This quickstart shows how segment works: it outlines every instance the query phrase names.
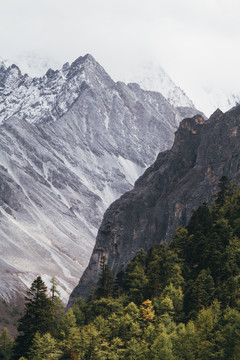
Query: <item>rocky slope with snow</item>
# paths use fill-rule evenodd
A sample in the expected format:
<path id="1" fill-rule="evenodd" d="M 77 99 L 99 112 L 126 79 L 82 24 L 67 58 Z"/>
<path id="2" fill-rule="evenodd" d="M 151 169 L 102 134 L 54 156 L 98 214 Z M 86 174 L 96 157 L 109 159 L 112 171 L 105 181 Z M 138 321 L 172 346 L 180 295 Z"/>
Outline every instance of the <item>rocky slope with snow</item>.
<path id="1" fill-rule="evenodd" d="M 42 78 L 32 78 L 26 74 L 22 75 L 21 70 L 15 65 L 8 67 L 2 62 L 0 66 L 0 242 L 1 251 L 0 256 L 1 277 L 0 282 L 0 296 L 8 301 L 24 291 L 34 278 L 40 274 L 48 285 L 51 276 L 58 278 L 63 298 L 66 300 L 88 263 L 95 241 L 95 237 L 104 212 L 109 204 L 132 187 L 135 181 L 154 160 L 158 152 L 171 147 L 175 132 L 181 119 L 198 113 L 193 107 L 174 107 L 160 93 L 144 91 L 136 84 L 115 83 L 100 65 L 89 54 L 55 71 L 49 69 Z"/>
<path id="2" fill-rule="evenodd" d="M 92 286 L 96 285 L 101 271 L 101 260 L 104 255 L 114 276 L 120 271 L 124 269 L 140 248 L 147 250 L 152 246 L 163 241 L 170 241 L 178 225 L 187 223 L 194 210 L 204 202 L 211 203 L 214 195 L 218 189 L 218 183 L 222 176 L 226 176 L 231 180 L 240 183 L 240 105 L 224 114 L 218 109 L 207 122 L 200 115 L 182 121 L 176 134 L 172 149 L 160 153 L 155 162 L 136 182 L 133 190 L 125 194 L 111 205 L 106 212 L 99 230 L 95 246 L 89 264 L 77 286 L 70 297 L 69 306 L 73 303 L 75 298 L 87 296 Z"/>

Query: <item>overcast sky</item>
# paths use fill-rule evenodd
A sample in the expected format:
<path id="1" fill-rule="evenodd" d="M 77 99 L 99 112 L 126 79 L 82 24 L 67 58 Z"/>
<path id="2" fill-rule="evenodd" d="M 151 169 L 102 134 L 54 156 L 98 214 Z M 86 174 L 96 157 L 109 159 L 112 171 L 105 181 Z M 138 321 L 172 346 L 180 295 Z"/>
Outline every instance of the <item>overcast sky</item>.
<path id="1" fill-rule="evenodd" d="M 234 0 L 61 0 L 0 0 L 0 57 L 15 59 L 19 53 L 32 50 L 44 56 L 55 58 L 59 62 L 72 61 L 79 56 L 88 53 L 92 54 L 105 68 L 115 80 L 119 79 L 136 65 L 146 62 L 154 62 L 161 65 L 178 85 L 189 92 L 191 85 L 208 86 L 220 86 L 235 90 L 240 88 L 240 0 Z"/>

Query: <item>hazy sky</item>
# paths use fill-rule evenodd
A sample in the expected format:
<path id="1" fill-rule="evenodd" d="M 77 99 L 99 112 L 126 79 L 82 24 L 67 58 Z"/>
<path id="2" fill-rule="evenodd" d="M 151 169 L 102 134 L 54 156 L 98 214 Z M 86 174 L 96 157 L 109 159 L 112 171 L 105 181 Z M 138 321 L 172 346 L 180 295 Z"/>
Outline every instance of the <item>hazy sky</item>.
<path id="1" fill-rule="evenodd" d="M 115 80 L 120 79 L 123 74 L 129 72 L 135 65 L 151 61 L 159 64 L 164 68 L 177 84 L 188 90 L 191 84 L 202 86 L 220 86 L 235 90 L 240 88 L 240 0 L 234 0 L 61 0 L 0 0 L 0 57 L 13 59 L 21 52 L 34 50 L 42 55 L 54 58 L 62 63 L 73 60 L 79 56 L 90 53 L 100 62 Z"/>

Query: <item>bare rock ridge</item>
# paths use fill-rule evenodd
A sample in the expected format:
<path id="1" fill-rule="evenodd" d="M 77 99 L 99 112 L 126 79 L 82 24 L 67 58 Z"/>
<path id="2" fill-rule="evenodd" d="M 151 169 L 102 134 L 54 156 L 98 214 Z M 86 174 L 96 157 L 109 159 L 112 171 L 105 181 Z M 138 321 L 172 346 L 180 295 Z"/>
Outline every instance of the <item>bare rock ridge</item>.
<path id="1" fill-rule="evenodd" d="M 48 70 L 43 77 L 33 78 L 23 73 L 15 64 L 7 68 L 4 63 L 0 63 L 0 237 L 0 296 L 8 301 L 16 295 L 25 291 L 25 286 L 29 286 L 35 277 L 41 274 L 47 285 L 51 277 L 55 276 L 59 281 L 63 298 L 66 300 L 88 263 L 103 214 L 107 207 L 122 194 L 131 189 L 135 181 L 155 159 L 158 152 L 170 148 L 173 141 L 174 134 L 182 117 L 195 115 L 199 111 L 190 107 L 173 107 L 160 93 L 144 91 L 136 84 L 115 83 L 102 67 L 90 54 L 79 58 L 71 64 L 66 63 L 60 70 Z"/>
<path id="2" fill-rule="evenodd" d="M 181 224 L 186 224 L 193 211 L 204 202 L 210 203 L 216 191 L 219 180 L 223 175 L 235 181 L 240 182 L 240 105 L 223 114 L 219 109 L 206 121 L 200 116 L 184 119 L 177 130 L 174 143 L 171 149 L 160 153 L 155 161 L 136 182 L 133 190 L 129 191 L 111 205 L 106 211 L 101 225 L 98 232 L 96 243 L 89 264 L 78 285 L 72 293 L 69 302 L 70 307 L 76 297 L 86 297 L 92 286 L 96 284 L 100 271 L 100 263 L 102 256 L 105 256 L 112 272 L 115 275 L 126 266 L 140 248 L 147 249 L 153 245 L 165 241 L 170 241 L 175 229 Z"/>

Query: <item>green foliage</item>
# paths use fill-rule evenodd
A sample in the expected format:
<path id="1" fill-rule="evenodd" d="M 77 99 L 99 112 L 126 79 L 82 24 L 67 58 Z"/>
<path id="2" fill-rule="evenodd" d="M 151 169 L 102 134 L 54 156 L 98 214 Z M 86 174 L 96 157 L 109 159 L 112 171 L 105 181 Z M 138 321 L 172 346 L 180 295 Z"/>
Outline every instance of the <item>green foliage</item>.
<path id="1" fill-rule="evenodd" d="M 0 334 L 0 359 L 5 360 L 10 360 L 12 356 L 13 346 L 13 341 L 9 336 L 7 328 L 4 328 Z"/>
<path id="2" fill-rule="evenodd" d="M 39 334 L 39 338 L 48 333 L 53 336 L 57 335 L 59 321 L 63 316 L 63 306 L 58 293 L 56 279 L 52 279 L 51 296 L 48 295 L 48 290 L 40 276 L 38 276 L 33 282 L 30 288 L 27 292 L 27 296 L 25 298 L 25 304 L 24 315 L 20 318 L 18 328 L 19 333 L 14 343 L 14 358 L 17 359 L 21 356 L 27 357 L 28 352 L 34 341 L 37 332 Z"/>
<path id="3" fill-rule="evenodd" d="M 129 300 L 139 304 L 145 299 L 146 293 L 146 288 L 148 283 L 148 279 L 145 273 L 145 265 L 146 253 L 141 249 L 140 248 L 137 255 L 128 265 L 126 272 L 125 280 L 125 284 L 122 285 L 129 297 Z"/>
<path id="4" fill-rule="evenodd" d="M 97 284 L 97 288 L 95 294 L 97 298 L 98 299 L 103 298 L 101 297 L 107 298 L 112 296 L 113 288 L 113 277 L 110 271 L 110 269 L 108 265 L 106 263 L 106 259 L 103 255 L 101 262 L 101 274 L 99 280 Z"/>
<path id="5" fill-rule="evenodd" d="M 130 299 L 136 303 L 139 304 L 144 300 L 145 296 L 145 291 L 148 280 L 143 267 L 142 265 L 137 263 L 132 263 L 134 264 L 129 264 L 127 274 L 126 283 L 128 291 L 127 292 L 129 296 Z"/>
<path id="6" fill-rule="evenodd" d="M 103 298 L 90 301 L 87 305 L 87 307 L 85 304 L 85 324 L 87 324 L 92 321 L 98 316 L 100 315 L 104 317 L 105 318 L 107 317 L 114 312 L 115 313 L 120 314 L 123 312 L 124 304 L 124 299 L 125 298 L 121 297 L 117 299 L 109 298 Z"/>
<path id="7" fill-rule="evenodd" d="M 224 315 L 224 325 L 222 333 L 223 333 L 224 349 L 224 359 L 237 359 L 240 342 L 240 314 L 238 310 L 236 309 L 232 309 L 228 307 L 225 312 Z"/>
<path id="8" fill-rule="evenodd" d="M 38 331 L 35 335 L 28 353 L 29 359 L 34 360 L 55 360 L 59 359 L 62 354 L 62 352 L 58 349 L 56 340 L 48 333 L 45 334 L 41 336 L 39 332 Z"/>
<path id="9" fill-rule="evenodd" d="M 59 326 L 58 337 L 59 346 L 64 355 L 63 356 L 64 359 L 71 359 L 79 353 L 80 349 L 80 331 L 76 324 L 76 319 L 75 317 L 72 309 L 70 309 L 62 319 Z"/>
<path id="10" fill-rule="evenodd" d="M 76 324 L 79 326 L 77 327 L 82 327 L 85 323 L 86 319 L 86 315 L 87 305 L 85 301 L 82 299 L 80 298 L 75 301 L 73 306 L 72 309 L 75 316 L 76 322 Z"/>
<path id="11" fill-rule="evenodd" d="M 231 185 L 228 178 L 225 176 L 224 176 L 220 179 L 219 184 L 219 186 L 220 190 L 216 196 L 215 205 L 220 207 L 223 206 L 227 198 L 231 193 Z"/>
<path id="12" fill-rule="evenodd" d="M 33 282 L 30 288 L 27 292 L 24 315 L 20 319 L 18 328 L 19 334 L 15 342 L 15 351 L 17 356 L 21 355 L 26 356 L 37 330 L 41 335 L 51 330 L 53 326 L 53 304 L 51 300 L 47 294 L 47 288 L 39 275 Z"/>
<path id="13" fill-rule="evenodd" d="M 150 298 L 155 296 L 159 296 L 162 292 L 166 286 L 168 286 L 171 282 L 174 286 L 178 287 L 183 284 L 183 280 L 179 257 L 177 251 L 172 250 L 165 242 L 163 244 L 156 246 L 148 251 L 146 262 L 146 272 L 148 279 L 148 284 L 147 293 Z"/>
<path id="14" fill-rule="evenodd" d="M 210 208 L 204 205 L 194 212 L 187 227 L 178 229 L 175 237 L 170 247 L 177 251 L 183 263 L 182 270 L 185 281 L 184 294 L 184 309 L 186 313 L 192 316 L 198 312 L 202 307 L 207 306 L 216 298 L 221 302 L 222 306 L 238 304 L 239 296 L 240 254 L 240 240 L 236 234 L 238 233 L 240 206 L 240 192 L 234 185 L 232 188 L 224 178 L 220 185 L 221 190 L 217 196 L 216 203 Z"/>
<path id="15" fill-rule="evenodd" d="M 151 347 L 151 353 L 152 359 L 154 359 L 159 360 L 157 359 L 166 360 L 173 360 L 178 359 L 174 356 L 173 349 L 173 345 L 171 337 L 171 334 L 169 334 L 165 331 L 164 331 L 157 337 Z"/>

